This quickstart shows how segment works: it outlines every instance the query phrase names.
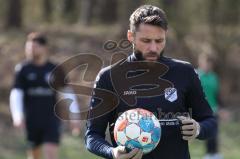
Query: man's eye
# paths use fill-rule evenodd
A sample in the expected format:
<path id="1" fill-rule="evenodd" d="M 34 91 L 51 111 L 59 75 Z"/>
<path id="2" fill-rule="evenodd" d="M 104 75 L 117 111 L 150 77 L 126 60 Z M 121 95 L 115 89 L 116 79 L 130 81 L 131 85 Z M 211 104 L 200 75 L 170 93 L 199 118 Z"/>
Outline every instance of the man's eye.
<path id="1" fill-rule="evenodd" d="M 148 39 L 142 39 L 142 42 L 146 43 L 150 43 L 151 41 Z"/>
<path id="2" fill-rule="evenodd" d="M 161 43 L 165 40 L 161 39 L 159 39 L 154 41 L 157 43 Z"/>

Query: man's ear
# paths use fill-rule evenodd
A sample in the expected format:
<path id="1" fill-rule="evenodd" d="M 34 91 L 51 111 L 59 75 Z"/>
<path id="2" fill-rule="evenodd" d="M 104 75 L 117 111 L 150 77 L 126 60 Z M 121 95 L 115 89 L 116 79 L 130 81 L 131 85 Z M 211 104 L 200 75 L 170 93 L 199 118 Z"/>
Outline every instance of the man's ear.
<path id="1" fill-rule="evenodd" d="M 132 44 L 134 40 L 134 33 L 132 31 L 128 30 L 127 35 L 128 40 L 129 40 Z"/>

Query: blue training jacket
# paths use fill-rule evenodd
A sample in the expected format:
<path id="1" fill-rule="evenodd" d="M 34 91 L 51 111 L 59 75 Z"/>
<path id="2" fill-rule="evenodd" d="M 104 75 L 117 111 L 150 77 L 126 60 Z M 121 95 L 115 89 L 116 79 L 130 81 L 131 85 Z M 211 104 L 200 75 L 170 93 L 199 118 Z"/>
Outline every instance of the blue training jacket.
<path id="1" fill-rule="evenodd" d="M 97 155 L 106 158 L 112 158 L 111 148 L 117 146 L 116 142 L 114 141 L 113 134 L 114 123 L 119 115 L 127 110 L 135 108 L 143 108 L 155 113 L 160 120 L 162 132 L 160 141 L 157 147 L 151 152 L 149 154 L 143 155 L 142 159 L 190 159 L 190 156 L 188 146 L 188 141 L 183 140 L 180 127 L 181 125 L 177 120 L 176 116 L 188 113 L 190 113 L 191 117 L 200 124 L 200 133 L 197 138 L 202 140 L 210 138 L 216 134 L 216 120 L 213 115 L 213 113 L 208 103 L 205 98 L 198 76 L 195 72 L 194 69 L 190 63 L 162 56 L 159 58 L 158 63 L 166 68 L 158 75 L 158 68 L 152 70 L 154 75 L 157 75 L 158 79 L 152 80 L 154 85 L 157 80 L 161 80 L 167 82 L 166 85 L 172 86 L 163 90 L 159 89 L 159 94 L 151 94 L 147 96 L 141 96 L 141 91 L 139 96 L 133 91 L 125 90 L 121 95 L 115 88 L 122 88 L 117 86 L 117 84 L 122 82 L 121 80 L 135 75 L 135 80 L 129 78 L 131 85 L 134 81 L 138 82 L 136 75 L 143 75 L 137 77 L 146 79 L 147 83 L 151 80 L 147 74 L 144 75 L 144 69 L 139 69 L 128 72 L 128 74 L 122 74 L 121 68 L 117 72 L 113 73 L 111 71 L 117 67 L 121 67 L 120 65 L 126 65 L 130 67 L 131 63 L 142 61 L 134 53 L 127 58 L 119 63 L 107 67 L 101 70 L 96 81 L 95 88 L 109 91 L 117 94 L 119 100 L 117 104 L 113 109 L 95 117 L 89 118 L 87 122 L 87 130 L 85 136 L 85 143 L 88 150 Z M 95 91 L 93 94 L 90 104 L 91 109 L 93 109 L 102 101 L 97 98 Z M 137 96 L 136 101 L 133 105 L 128 102 L 124 96 L 131 95 L 133 94 Z M 112 144 L 105 140 L 105 134 L 107 129 L 109 129 Z M 148 85 L 143 85 L 139 84 L 138 89 L 142 89 L 145 94 L 147 91 L 141 88 L 146 88 L 151 90 Z M 103 112 L 105 108 L 101 105 L 102 109 Z M 132 66 L 136 69 L 136 65 Z M 112 75 L 118 76 L 119 77 L 110 76 Z M 141 65 L 144 67 L 147 65 Z"/>

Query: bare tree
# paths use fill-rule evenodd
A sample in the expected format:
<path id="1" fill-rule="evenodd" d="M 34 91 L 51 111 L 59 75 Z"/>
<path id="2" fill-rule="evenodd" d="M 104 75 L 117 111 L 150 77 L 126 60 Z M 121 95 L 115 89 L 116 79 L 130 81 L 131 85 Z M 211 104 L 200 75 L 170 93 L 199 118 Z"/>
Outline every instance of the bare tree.
<path id="1" fill-rule="evenodd" d="M 52 19 L 52 16 L 51 18 L 52 12 L 52 0 L 43 0 L 43 14 L 44 20 L 48 21 L 49 23 Z"/>
<path id="2" fill-rule="evenodd" d="M 118 14 L 118 18 L 121 25 L 121 31 L 119 37 L 122 38 L 126 38 L 126 32 L 129 28 L 129 18 L 132 12 L 136 9 L 141 5 L 143 0 L 119 0 Z"/>
<path id="3" fill-rule="evenodd" d="M 62 9 L 63 9 L 62 12 L 63 16 L 65 19 L 65 21 L 72 23 L 78 21 L 79 13 L 78 13 L 79 11 L 78 4 L 82 2 L 78 2 L 77 0 L 63 0 Z"/>
<path id="4" fill-rule="evenodd" d="M 102 23 L 111 23 L 116 22 L 117 18 L 117 9 L 118 5 L 117 0 L 100 0 L 99 6 L 100 8 L 99 12 L 100 10 L 99 18 Z"/>
<path id="5" fill-rule="evenodd" d="M 80 11 L 81 9 L 80 18 L 80 23 L 84 25 L 90 25 L 92 19 L 93 9 L 95 1 L 96 0 L 81 0 L 81 7 Z"/>
<path id="6" fill-rule="evenodd" d="M 8 7 L 6 17 L 6 27 L 9 28 L 20 28 L 22 25 L 22 1 L 20 0 L 10 0 L 6 1 L 8 2 Z"/>
<path id="7" fill-rule="evenodd" d="M 63 12 L 64 14 L 68 14 L 72 12 L 75 8 L 76 2 L 75 0 L 63 0 Z"/>

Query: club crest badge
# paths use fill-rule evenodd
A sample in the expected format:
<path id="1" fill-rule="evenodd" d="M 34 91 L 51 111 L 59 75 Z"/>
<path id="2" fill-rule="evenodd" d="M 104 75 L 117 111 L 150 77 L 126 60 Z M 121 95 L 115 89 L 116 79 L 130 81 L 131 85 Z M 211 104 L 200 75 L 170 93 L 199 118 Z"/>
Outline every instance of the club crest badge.
<path id="1" fill-rule="evenodd" d="M 165 91 L 165 99 L 171 102 L 172 102 L 176 101 L 178 97 L 177 94 L 177 89 L 175 88 L 166 88 Z"/>

